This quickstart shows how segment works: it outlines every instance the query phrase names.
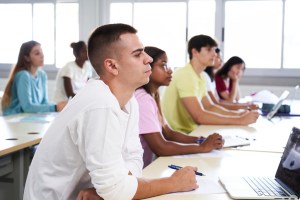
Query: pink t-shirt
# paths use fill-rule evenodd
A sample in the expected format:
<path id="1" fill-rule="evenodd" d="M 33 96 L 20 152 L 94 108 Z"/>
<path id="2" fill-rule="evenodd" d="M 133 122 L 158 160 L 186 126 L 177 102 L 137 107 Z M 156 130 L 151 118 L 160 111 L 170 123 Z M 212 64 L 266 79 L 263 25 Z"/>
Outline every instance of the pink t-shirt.
<path id="1" fill-rule="evenodd" d="M 162 133 L 162 125 L 159 120 L 159 111 L 156 103 L 154 98 L 143 89 L 139 89 L 135 91 L 135 96 L 139 106 L 139 130 L 141 142 L 142 146 L 144 150 L 143 158 L 144 162 L 144 167 L 145 167 L 150 164 L 155 156 L 154 154 L 143 137 L 144 134 L 158 132 Z"/>

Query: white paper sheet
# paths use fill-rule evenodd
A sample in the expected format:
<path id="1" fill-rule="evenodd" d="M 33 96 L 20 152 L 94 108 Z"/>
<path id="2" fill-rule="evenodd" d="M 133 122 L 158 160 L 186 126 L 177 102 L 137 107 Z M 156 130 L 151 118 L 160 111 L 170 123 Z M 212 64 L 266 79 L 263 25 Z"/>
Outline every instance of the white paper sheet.
<path id="1" fill-rule="evenodd" d="M 218 182 L 211 179 L 207 177 L 203 176 L 196 176 L 197 182 L 197 183 L 199 186 L 200 187 L 195 190 L 187 192 L 184 192 L 172 193 L 172 195 L 180 195 L 185 194 L 183 195 L 190 194 L 213 194 L 226 193 L 226 192 L 222 186 Z"/>

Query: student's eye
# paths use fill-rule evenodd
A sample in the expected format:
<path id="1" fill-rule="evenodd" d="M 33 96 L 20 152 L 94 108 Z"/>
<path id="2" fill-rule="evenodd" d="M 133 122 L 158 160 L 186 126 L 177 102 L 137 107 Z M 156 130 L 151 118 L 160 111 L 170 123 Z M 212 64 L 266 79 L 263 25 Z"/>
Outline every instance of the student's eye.
<path id="1" fill-rule="evenodd" d="M 140 57 L 141 56 L 141 52 L 139 53 L 134 54 L 135 57 Z"/>

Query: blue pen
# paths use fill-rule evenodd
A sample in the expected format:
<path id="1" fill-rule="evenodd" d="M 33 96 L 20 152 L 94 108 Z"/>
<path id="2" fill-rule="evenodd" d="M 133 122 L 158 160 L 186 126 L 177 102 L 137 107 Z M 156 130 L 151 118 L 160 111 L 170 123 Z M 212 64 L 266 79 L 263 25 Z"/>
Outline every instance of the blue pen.
<path id="1" fill-rule="evenodd" d="M 172 169 L 178 170 L 182 168 L 182 167 L 175 165 L 172 164 L 172 165 L 167 166 Z M 205 176 L 203 173 L 195 171 L 195 174 L 201 176 Z"/>
<path id="2" fill-rule="evenodd" d="M 197 143 L 201 143 L 205 141 L 205 138 L 200 138 L 196 140 Z"/>

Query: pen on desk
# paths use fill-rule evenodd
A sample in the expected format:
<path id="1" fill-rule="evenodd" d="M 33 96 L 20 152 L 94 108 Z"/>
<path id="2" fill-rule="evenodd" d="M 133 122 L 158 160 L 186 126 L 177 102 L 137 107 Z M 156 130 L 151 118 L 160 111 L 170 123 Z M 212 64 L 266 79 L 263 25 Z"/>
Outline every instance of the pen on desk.
<path id="1" fill-rule="evenodd" d="M 172 165 L 167 166 L 172 169 L 178 170 L 182 168 L 182 167 L 175 165 L 172 164 Z M 203 173 L 195 171 L 195 174 L 201 176 L 205 176 Z"/>
<path id="2" fill-rule="evenodd" d="M 236 135 L 236 137 L 241 139 L 248 140 L 249 140 L 249 138 L 243 137 Z"/>

